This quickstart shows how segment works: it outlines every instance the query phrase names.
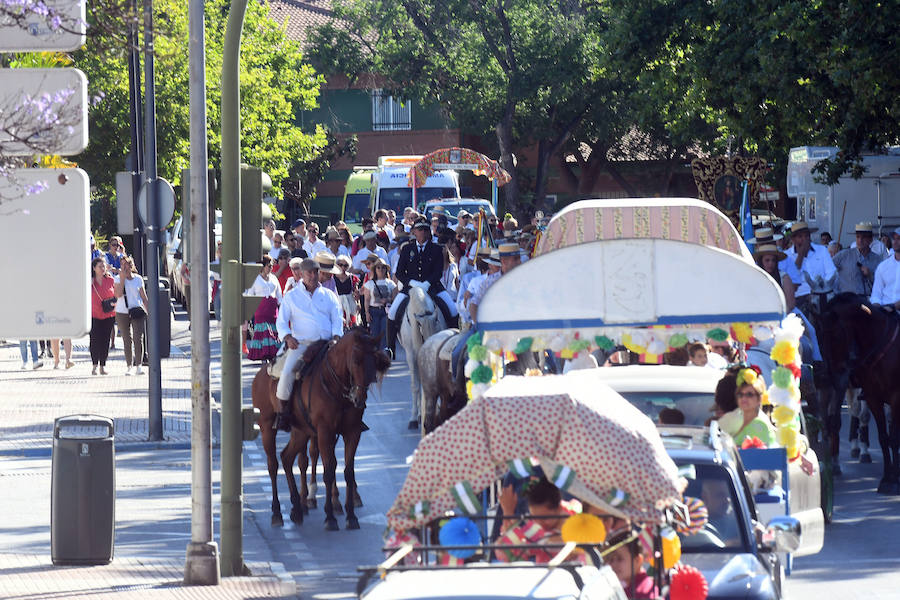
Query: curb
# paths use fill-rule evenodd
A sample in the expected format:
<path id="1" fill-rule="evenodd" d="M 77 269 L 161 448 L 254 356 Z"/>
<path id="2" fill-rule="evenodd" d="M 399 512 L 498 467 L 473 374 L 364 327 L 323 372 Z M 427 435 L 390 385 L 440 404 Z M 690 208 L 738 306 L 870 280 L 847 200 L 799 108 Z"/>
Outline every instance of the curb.
<path id="1" fill-rule="evenodd" d="M 191 441 L 168 442 L 162 441 L 146 441 L 144 442 L 131 442 L 115 443 L 115 449 L 116 453 L 123 453 L 154 450 L 163 450 L 167 449 L 176 450 L 183 450 L 191 448 Z M 42 446 L 38 447 L 0 450 L 0 456 L 7 457 L 40 458 L 52 457 L 52 446 Z M 216 448 L 220 447 L 216 439 L 211 447 Z"/>

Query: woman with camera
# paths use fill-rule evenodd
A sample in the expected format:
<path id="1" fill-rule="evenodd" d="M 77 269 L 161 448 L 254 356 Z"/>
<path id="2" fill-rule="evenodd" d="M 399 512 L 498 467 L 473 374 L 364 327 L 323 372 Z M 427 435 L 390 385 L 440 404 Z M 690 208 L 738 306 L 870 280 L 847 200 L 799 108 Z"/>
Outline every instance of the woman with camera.
<path id="1" fill-rule="evenodd" d="M 144 326 L 147 314 L 148 299 L 145 291 L 143 279 L 136 271 L 133 260 L 129 255 L 121 259 L 121 270 L 115 284 L 115 294 L 118 299 L 115 308 L 115 316 L 116 322 L 122 334 L 126 361 L 126 375 L 139 375 L 143 373 L 141 366 L 143 355 L 143 346 Z M 131 368 L 134 367 L 133 374 Z"/>
<path id="2" fill-rule="evenodd" d="M 92 375 L 96 375 L 99 367 L 99 372 L 104 375 L 108 374 L 105 368 L 109 350 L 109 343 L 110 335 L 115 323 L 115 311 L 116 299 L 114 279 L 107 269 L 107 264 L 103 256 L 92 259 L 91 265 L 92 274 L 91 281 L 92 291 L 91 295 L 92 301 L 91 307 L 92 319 L 89 341 L 90 354 L 93 366 Z"/>

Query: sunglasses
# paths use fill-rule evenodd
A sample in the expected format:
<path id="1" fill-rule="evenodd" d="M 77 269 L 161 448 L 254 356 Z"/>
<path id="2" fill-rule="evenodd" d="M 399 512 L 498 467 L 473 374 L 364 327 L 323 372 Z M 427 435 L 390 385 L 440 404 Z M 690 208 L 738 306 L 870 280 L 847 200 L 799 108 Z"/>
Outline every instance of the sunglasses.
<path id="1" fill-rule="evenodd" d="M 347 264 L 341 263 L 337 263 L 337 266 L 344 269 L 349 268 L 349 265 Z"/>

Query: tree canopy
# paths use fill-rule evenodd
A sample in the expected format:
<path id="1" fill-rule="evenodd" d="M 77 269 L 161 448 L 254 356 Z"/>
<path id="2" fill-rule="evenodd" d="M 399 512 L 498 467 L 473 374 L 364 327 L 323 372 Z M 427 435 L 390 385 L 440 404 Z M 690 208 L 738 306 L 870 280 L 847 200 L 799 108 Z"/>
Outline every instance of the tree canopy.
<path id="1" fill-rule="evenodd" d="M 322 79 L 303 58 L 298 44 L 286 38 L 283 27 L 269 18 L 265 4 L 249 2 L 246 14 L 241 53 L 241 161 L 260 167 L 271 175 L 275 193 L 281 195 L 281 182 L 297 164 L 314 159 L 326 144 L 326 133 L 322 126 L 306 133 L 297 125 L 296 114 L 315 107 Z M 89 95 L 104 98 L 90 109 L 90 143 L 85 152 L 74 159 L 89 173 L 101 196 L 112 196 L 115 172 L 123 170 L 130 143 L 127 48 L 121 44 L 111 45 L 102 33 L 90 40 L 85 48 L 74 55 L 75 65 L 84 71 L 89 80 Z M 187 3 L 170 0 L 157 0 L 154 4 L 157 32 L 155 42 L 158 166 L 159 175 L 177 184 L 189 162 L 188 62 L 187 50 L 188 28 Z M 207 116 L 210 165 L 218 169 L 221 148 L 220 83 L 225 25 L 229 6 L 228 0 L 208 0 L 206 5 Z"/>

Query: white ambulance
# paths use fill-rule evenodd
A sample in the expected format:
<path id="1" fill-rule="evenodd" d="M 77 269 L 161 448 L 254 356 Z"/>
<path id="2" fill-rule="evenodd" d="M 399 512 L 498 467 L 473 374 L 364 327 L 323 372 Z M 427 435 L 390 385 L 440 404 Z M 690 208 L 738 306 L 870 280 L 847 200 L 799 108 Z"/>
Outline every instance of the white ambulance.
<path id="1" fill-rule="evenodd" d="M 413 190 L 412 184 L 408 176 L 410 168 L 423 156 L 410 155 L 412 156 L 383 156 L 378 159 L 378 167 L 372 175 L 371 199 L 372 215 L 379 209 L 394 210 L 401 218 L 405 207 L 415 207 L 430 200 L 443 199 L 460 199 L 458 172 L 451 170 L 437 171 L 425 181 L 424 185 Z"/>

